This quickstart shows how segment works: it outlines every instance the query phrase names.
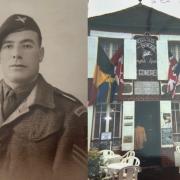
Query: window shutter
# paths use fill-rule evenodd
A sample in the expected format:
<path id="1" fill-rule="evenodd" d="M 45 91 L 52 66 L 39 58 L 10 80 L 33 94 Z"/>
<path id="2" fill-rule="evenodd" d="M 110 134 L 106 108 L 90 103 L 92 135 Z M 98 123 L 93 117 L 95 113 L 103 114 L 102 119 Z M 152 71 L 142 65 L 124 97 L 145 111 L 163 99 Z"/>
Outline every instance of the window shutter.
<path id="1" fill-rule="evenodd" d="M 124 42 L 124 79 L 136 79 L 137 77 L 136 55 L 136 40 L 129 39 L 125 39 Z"/>
<path id="2" fill-rule="evenodd" d="M 122 132 L 122 151 L 134 150 L 134 122 L 135 116 L 134 118 L 135 112 L 135 102 L 133 101 L 124 101 L 123 104 L 123 115 Z"/>
<path id="3" fill-rule="evenodd" d="M 88 78 L 93 78 L 94 70 L 96 65 L 97 59 L 98 42 L 98 37 L 90 37 L 92 36 L 88 37 Z"/>
<path id="4" fill-rule="evenodd" d="M 157 68 L 158 76 L 158 80 L 167 80 L 168 78 L 168 69 L 169 65 L 168 52 L 168 44 L 167 40 L 161 40 L 157 41 Z"/>
<path id="5" fill-rule="evenodd" d="M 88 140 L 89 138 L 88 145 L 88 151 L 90 148 L 90 144 L 92 137 L 91 139 L 92 136 L 91 131 L 92 133 L 93 123 L 92 125 L 93 119 L 93 106 L 89 106 L 88 109 Z"/>

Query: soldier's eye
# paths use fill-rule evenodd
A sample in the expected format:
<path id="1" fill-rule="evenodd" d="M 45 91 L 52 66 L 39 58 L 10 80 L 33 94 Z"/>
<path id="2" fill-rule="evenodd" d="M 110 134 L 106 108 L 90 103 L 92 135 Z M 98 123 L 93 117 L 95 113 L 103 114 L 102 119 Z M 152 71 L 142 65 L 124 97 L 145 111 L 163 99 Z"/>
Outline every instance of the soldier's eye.
<path id="1" fill-rule="evenodd" d="M 22 46 L 26 49 L 30 49 L 33 48 L 32 44 L 25 44 Z"/>
<path id="2" fill-rule="evenodd" d="M 5 44 L 1 46 L 3 47 L 1 48 L 6 49 L 10 49 L 14 46 L 11 44 Z"/>

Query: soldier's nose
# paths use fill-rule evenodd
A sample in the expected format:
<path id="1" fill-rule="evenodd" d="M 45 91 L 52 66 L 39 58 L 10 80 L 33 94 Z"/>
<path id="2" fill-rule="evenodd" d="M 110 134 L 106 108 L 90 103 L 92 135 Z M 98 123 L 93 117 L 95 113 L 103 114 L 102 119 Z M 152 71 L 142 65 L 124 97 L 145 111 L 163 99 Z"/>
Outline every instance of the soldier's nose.
<path id="1" fill-rule="evenodd" d="M 14 47 L 12 54 L 13 59 L 22 59 L 21 52 L 19 51 L 21 51 L 19 47 Z"/>
<path id="2" fill-rule="evenodd" d="M 13 59 L 22 59 L 22 56 L 18 55 L 13 55 Z"/>

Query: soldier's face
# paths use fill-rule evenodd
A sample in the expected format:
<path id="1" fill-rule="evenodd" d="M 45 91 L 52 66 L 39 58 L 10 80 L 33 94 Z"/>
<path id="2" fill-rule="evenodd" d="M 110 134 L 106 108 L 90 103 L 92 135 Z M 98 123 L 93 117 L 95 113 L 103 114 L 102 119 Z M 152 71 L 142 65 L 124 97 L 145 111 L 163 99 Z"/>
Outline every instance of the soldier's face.
<path id="1" fill-rule="evenodd" d="M 42 60 L 44 55 L 44 50 L 43 48 L 39 46 L 39 41 L 37 33 L 33 31 L 29 30 L 24 30 L 26 31 L 15 32 L 8 35 L 3 41 L 2 46 L 0 52 L 0 59 L 4 76 L 6 79 L 14 83 L 21 83 L 26 82 L 32 79 L 38 74 L 39 70 L 39 64 Z"/>

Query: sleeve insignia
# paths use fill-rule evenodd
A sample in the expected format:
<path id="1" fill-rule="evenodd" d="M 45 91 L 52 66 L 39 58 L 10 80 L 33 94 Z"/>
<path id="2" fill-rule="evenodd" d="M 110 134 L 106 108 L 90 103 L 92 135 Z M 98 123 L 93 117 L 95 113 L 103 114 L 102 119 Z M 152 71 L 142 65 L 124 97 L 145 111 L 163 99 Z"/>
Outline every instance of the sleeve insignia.
<path id="1" fill-rule="evenodd" d="M 76 109 L 75 109 L 74 113 L 79 117 L 84 113 L 88 111 L 86 110 L 85 106 L 81 105 L 83 106 L 81 106 Z"/>

